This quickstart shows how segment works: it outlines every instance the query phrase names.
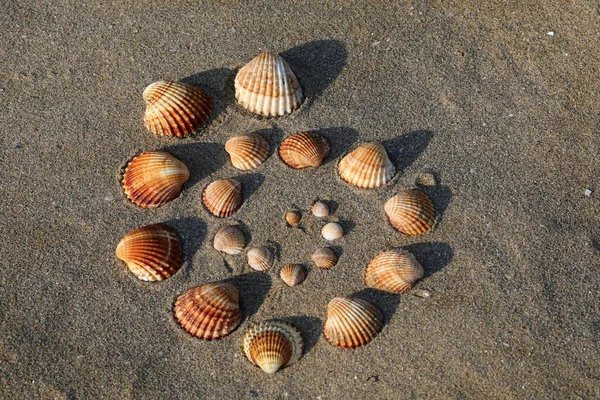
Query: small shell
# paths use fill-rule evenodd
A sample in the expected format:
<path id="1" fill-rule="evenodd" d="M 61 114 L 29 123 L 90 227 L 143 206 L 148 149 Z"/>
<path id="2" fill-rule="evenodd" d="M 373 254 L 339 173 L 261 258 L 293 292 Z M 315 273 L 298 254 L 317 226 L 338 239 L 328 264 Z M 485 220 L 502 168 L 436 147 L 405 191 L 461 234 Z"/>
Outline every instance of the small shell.
<path id="1" fill-rule="evenodd" d="M 335 266 L 338 262 L 338 258 L 335 252 L 331 248 L 325 247 L 319 249 L 314 252 L 311 258 L 317 267 L 324 269 L 329 269 Z"/>
<path id="2" fill-rule="evenodd" d="M 258 55 L 238 71 L 235 80 L 235 96 L 240 105 L 251 112 L 265 116 L 281 116 L 290 113 L 301 104 L 304 98 L 299 82 L 287 63 L 277 54 L 269 52 L 263 52 Z"/>
<path id="3" fill-rule="evenodd" d="M 220 229 L 216 233 L 213 241 L 213 245 L 216 250 L 222 252 L 232 255 L 240 254 L 246 246 L 247 242 L 245 237 L 241 230 L 234 226 L 228 226 Z"/>
<path id="4" fill-rule="evenodd" d="M 384 209 L 388 217 L 390 222 L 395 228 L 404 233 L 410 235 L 419 235 L 425 233 L 433 227 L 435 220 L 435 211 L 432 203 L 429 197 L 419 190 L 413 189 L 411 190 L 405 190 L 400 192 L 388 200 L 385 204 Z"/>
<path id="5" fill-rule="evenodd" d="M 329 216 L 330 212 L 329 208 L 326 203 L 325 203 L 321 201 L 316 201 L 313 205 L 311 210 L 314 217 L 320 217 L 318 218 Z"/>
<path id="6" fill-rule="evenodd" d="M 334 222 L 326 223 L 321 230 L 322 237 L 327 240 L 332 241 L 343 237 L 344 233 L 342 226 Z"/>
<path id="7" fill-rule="evenodd" d="M 247 257 L 248 265 L 253 269 L 257 271 L 265 271 L 269 270 L 272 266 L 274 261 L 274 257 L 272 253 L 268 248 L 264 247 L 257 248 L 253 248 L 249 250 L 246 255 Z"/>
<path id="8" fill-rule="evenodd" d="M 380 309 L 375 305 L 367 301 L 360 299 L 352 299 L 344 297 L 337 297 L 330 301 L 328 306 L 327 319 L 324 328 L 324 334 L 327 340 L 334 345 L 345 348 L 356 348 L 364 345 L 370 342 L 383 328 L 383 315 Z"/>
<path id="9" fill-rule="evenodd" d="M 227 283 L 209 283 L 189 289 L 177 298 L 174 308 L 175 317 L 179 324 L 189 333 L 200 338 L 209 340 L 221 338 L 234 331 L 241 322 L 242 316 L 238 301 L 238 291 L 236 287 Z"/>
<path id="10" fill-rule="evenodd" d="M 145 152 L 135 157 L 130 161 L 125 169 L 122 182 L 123 187 L 126 197 L 134 204 L 143 208 L 156 208 L 179 196 L 182 186 L 189 177 L 189 170 L 185 165 L 170 154 L 162 151 Z"/>
<path id="11" fill-rule="evenodd" d="M 382 144 L 378 143 L 367 143 L 362 145 L 347 155 L 339 162 L 338 169 L 339 176 L 345 181 L 360 188 L 376 188 L 386 183 L 391 180 L 395 173 L 395 168 L 389 159 L 386 151 Z"/>
<path id="12" fill-rule="evenodd" d="M 218 217 L 228 217 L 234 215 L 242 204 L 242 192 L 241 183 L 234 179 L 223 179 L 211 183 L 204 189 L 202 198 L 205 205 L 209 212 Z"/>
<path id="13" fill-rule="evenodd" d="M 410 289 L 418 279 L 423 277 L 424 271 L 421 265 L 411 253 L 402 249 L 395 249 L 380 253 L 368 264 L 364 278 L 366 286 L 397 294 L 404 293 Z"/>
<path id="14" fill-rule="evenodd" d="M 296 264 L 289 264 L 282 268 L 280 272 L 280 277 L 288 286 L 292 287 L 300 284 L 306 279 L 307 273 L 304 267 L 300 265 Z"/>
<path id="15" fill-rule="evenodd" d="M 116 250 L 116 256 L 125 262 L 127 266 L 140 280 L 149 281 L 153 281 L 162 280 L 168 278 L 180 269 L 183 259 L 182 249 L 175 230 L 163 224 L 155 224 L 142 227 L 125 235 L 119 243 Z"/>
<path id="16" fill-rule="evenodd" d="M 158 81 L 148 86 L 143 93 L 143 99 L 147 102 L 144 120 L 145 127 L 156 135 L 167 136 L 185 137 L 203 124 L 208 118 L 212 110 L 212 99 L 199 88 L 185 83 L 168 81 Z"/>
<path id="17" fill-rule="evenodd" d="M 254 324 L 244 333 L 243 346 L 244 353 L 251 362 L 259 367 L 265 372 L 269 374 L 273 374 L 281 368 L 292 364 L 299 360 L 302 355 L 304 345 L 302 336 L 298 330 L 292 325 L 281 321 L 267 321 Z"/>
<path id="18" fill-rule="evenodd" d="M 301 219 L 301 213 L 297 211 L 287 211 L 285 215 L 285 217 L 286 221 L 289 226 L 297 226 L 299 223 Z"/>
<path id="19" fill-rule="evenodd" d="M 258 134 L 254 134 L 243 134 L 235 136 L 228 140 L 225 145 L 225 150 L 229 153 L 231 161 L 234 167 L 241 170 L 251 170 L 259 167 L 268 157 L 270 149 L 269 143 L 265 138 Z"/>
<path id="20" fill-rule="evenodd" d="M 326 139 L 317 133 L 307 132 L 301 132 L 290 136 L 283 140 L 279 148 L 279 155 L 284 162 L 291 167 L 297 169 L 301 169 L 309 167 L 319 167 L 324 159 L 330 154 L 330 146 Z"/>

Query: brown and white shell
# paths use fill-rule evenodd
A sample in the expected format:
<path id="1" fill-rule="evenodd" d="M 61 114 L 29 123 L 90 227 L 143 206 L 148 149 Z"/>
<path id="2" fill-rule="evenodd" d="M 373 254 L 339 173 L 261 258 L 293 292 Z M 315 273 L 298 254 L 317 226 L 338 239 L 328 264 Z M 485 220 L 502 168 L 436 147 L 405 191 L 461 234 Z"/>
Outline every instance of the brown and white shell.
<path id="1" fill-rule="evenodd" d="M 297 264 L 290 264 L 283 267 L 280 272 L 280 277 L 287 285 L 291 287 L 296 286 L 300 284 L 305 280 L 307 276 L 307 272 L 305 268 L 301 265 Z"/>
<path id="2" fill-rule="evenodd" d="M 208 283 L 190 289 L 178 297 L 174 307 L 175 318 L 186 331 L 199 338 L 209 340 L 221 338 L 233 332 L 239 325 L 242 319 L 242 313 L 240 309 L 238 299 L 239 295 L 237 289 L 234 285 L 226 283 Z"/>
<path id="3" fill-rule="evenodd" d="M 425 233 L 433 227 L 435 220 L 435 210 L 432 202 L 426 194 L 416 189 L 407 190 L 401 191 L 391 198 L 385 204 L 384 209 L 388 217 L 390 222 L 395 228 L 404 233 L 410 235 L 419 235 Z"/>
<path id="4" fill-rule="evenodd" d="M 382 144 L 374 142 L 363 144 L 342 158 L 338 165 L 338 174 L 344 181 L 360 188 L 376 188 L 381 186 L 390 181 L 394 175 L 396 170 L 394 166 L 389 159 L 386 151 Z"/>
<path id="5" fill-rule="evenodd" d="M 300 132 L 285 138 L 279 147 L 279 155 L 284 162 L 291 167 L 297 169 L 301 169 L 309 167 L 319 167 L 323 161 L 329 154 L 331 149 L 327 140 L 322 136 L 313 132 Z"/>
<path id="6" fill-rule="evenodd" d="M 359 299 L 353 299 L 345 297 L 337 297 L 330 301 L 328 305 L 327 318 L 324 328 L 324 334 L 327 340 L 334 345 L 344 348 L 356 348 L 364 345 L 368 343 L 382 330 L 384 321 L 383 314 L 377 306 L 365 300 Z"/>
<path id="7" fill-rule="evenodd" d="M 177 272 L 180 268 L 183 261 L 183 255 L 181 246 L 176 231 L 172 228 L 163 224 L 154 224 L 145 226 L 130 232 L 121 239 L 116 249 L 116 256 L 125 262 L 130 271 L 136 275 L 140 280 L 147 281 L 156 281 L 168 278 Z"/>
<path id="8" fill-rule="evenodd" d="M 343 237 L 344 233 L 343 227 L 339 224 L 334 222 L 329 222 L 322 227 L 321 232 L 322 237 L 327 240 L 331 241 L 339 239 Z"/>
<path id="9" fill-rule="evenodd" d="M 253 269 L 257 271 L 265 271 L 269 270 L 272 266 L 274 262 L 274 257 L 272 252 L 268 248 L 264 247 L 255 248 L 249 249 L 247 253 L 246 253 L 248 265 Z"/>
<path id="10" fill-rule="evenodd" d="M 133 158 L 128 164 L 124 171 L 122 182 L 125 195 L 134 205 L 144 208 L 156 208 L 174 199 L 179 196 L 182 187 L 189 177 L 189 170 L 183 163 L 168 153 L 163 151 L 147 151 Z"/>
<path id="11" fill-rule="evenodd" d="M 313 205 L 311 209 L 313 216 L 320 218 L 324 217 L 329 216 L 330 212 L 328 205 L 322 201 L 318 201 L 313 204 Z"/>
<path id="12" fill-rule="evenodd" d="M 271 374 L 298 361 L 302 355 L 304 346 L 304 342 L 301 333 L 292 325 L 288 323 L 280 321 L 266 321 L 264 322 L 256 323 L 248 328 L 244 334 L 243 343 L 243 350 L 248 359 L 254 364 L 258 366 L 266 373 Z"/>
<path id="13" fill-rule="evenodd" d="M 295 210 L 290 210 L 285 213 L 285 217 L 286 223 L 290 226 L 297 226 L 301 220 L 302 217 L 300 212 Z"/>
<path id="14" fill-rule="evenodd" d="M 246 246 L 247 242 L 243 232 L 238 228 L 234 226 L 227 226 L 218 230 L 213 241 L 213 247 L 218 251 L 233 255 L 240 254 Z"/>
<path id="15" fill-rule="evenodd" d="M 316 266 L 323 269 L 329 269 L 335 266 L 338 262 L 338 258 L 336 254 L 332 249 L 327 247 L 323 247 L 315 251 L 311 257 L 311 259 Z"/>
<path id="16" fill-rule="evenodd" d="M 386 251 L 380 253 L 368 264 L 364 278 L 366 286 L 393 293 L 400 294 L 404 293 L 413 287 L 416 281 L 423 277 L 424 271 L 421 265 L 411 253 L 403 249 L 395 249 Z"/>
<path id="17" fill-rule="evenodd" d="M 234 179 L 224 179 L 212 182 L 204 189 L 202 197 L 204 205 L 210 213 L 217 217 L 223 218 L 233 216 L 238 210 L 242 203 L 242 187 L 240 182 Z"/>
<path id="18" fill-rule="evenodd" d="M 229 153 L 231 161 L 234 167 L 241 170 L 251 170 L 259 167 L 268 157 L 270 149 L 269 142 L 262 135 L 251 133 L 249 134 L 245 134 L 237 135 L 228 140 L 225 145 L 225 150 Z"/>
<path id="19" fill-rule="evenodd" d="M 267 117 L 285 115 L 290 113 L 300 105 L 304 99 L 303 92 L 298 80 L 289 66 L 280 55 L 270 52 L 262 52 L 238 71 L 235 80 L 235 95 L 239 104 L 250 112 Z"/>
<path id="20" fill-rule="evenodd" d="M 158 81 L 149 85 L 143 92 L 143 98 L 146 102 L 146 109 L 144 120 L 145 127 L 155 134 L 163 136 L 173 136 L 181 138 L 187 136 L 203 124 L 208 118 L 212 110 L 212 100 L 205 92 L 194 86 L 180 82 L 166 81 Z"/>

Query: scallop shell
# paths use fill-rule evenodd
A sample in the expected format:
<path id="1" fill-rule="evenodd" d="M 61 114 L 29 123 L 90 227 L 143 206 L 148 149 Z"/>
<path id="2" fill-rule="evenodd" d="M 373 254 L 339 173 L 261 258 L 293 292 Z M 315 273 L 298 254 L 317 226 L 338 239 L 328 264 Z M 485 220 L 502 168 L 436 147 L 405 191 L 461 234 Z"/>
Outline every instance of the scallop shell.
<path id="1" fill-rule="evenodd" d="M 301 219 L 301 213 L 297 211 L 287 211 L 285 215 L 285 217 L 286 221 L 289 226 L 294 226 L 298 225 Z"/>
<path id="2" fill-rule="evenodd" d="M 269 143 L 265 138 L 258 134 L 254 134 L 243 134 L 235 136 L 228 140 L 225 145 L 225 150 L 229 153 L 231 161 L 234 167 L 241 170 L 251 170 L 259 167 L 268 157 L 270 149 Z"/>
<path id="3" fill-rule="evenodd" d="M 234 179 L 223 179 L 211 183 L 204 189 L 202 197 L 205 205 L 209 212 L 218 217 L 228 217 L 234 215 L 242 204 L 242 192 L 241 183 Z"/>
<path id="4" fill-rule="evenodd" d="M 303 266 L 296 264 L 289 264 L 282 268 L 280 272 L 280 277 L 288 286 L 292 287 L 301 284 L 306 278 L 307 274 L 306 270 Z"/>
<path id="5" fill-rule="evenodd" d="M 279 155 L 284 162 L 291 167 L 297 169 L 301 169 L 309 167 L 319 167 L 324 159 L 330 154 L 330 146 L 327 140 L 317 133 L 309 132 L 301 132 L 290 136 L 283 140 L 279 148 Z"/>
<path id="6" fill-rule="evenodd" d="M 235 330 L 241 322 L 242 316 L 238 301 L 238 291 L 236 287 L 227 283 L 208 283 L 190 289 L 178 297 L 174 307 L 175 318 L 182 327 L 191 334 L 200 338 L 209 340 L 218 339 L 227 335 Z"/>
<path id="7" fill-rule="evenodd" d="M 258 248 L 253 248 L 249 250 L 246 255 L 248 264 L 251 268 L 257 271 L 265 271 L 269 270 L 272 266 L 274 262 L 274 257 L 272 253 L 268 248 L 264 247 L 260 247 Z"/>
<path id="8" fill-rule="evenodd" d="M 380 253 L 368 264 L 364 278 L 366 286 L 397 294 L 404 293 L 410 289 L 416 281 L 423 277 L 424 271 L 421 265 L 411 253 L 403 249 L 395 249 Z"/>
<path id="9" fill-rule="evenodd" d="M 299 360 L 302 355 L 304 344 L 302 336 L 298 330 L 292 325 L 281 321 L 267 321 L 254 324 L 244 333 L 243 346 L 244 353 L 251 362 L 259 367 L 265 372 L 269 374 L 273 374 L 281 368 L 292 364 Z"/>
<path id="10" fill-rule="evenodd" d="M 227 226 L 219 229 L 215 235 L 213 242 L 213 247 L 218 251 L 233 255 L 240 254 L 246 246 L 247 242 L 245 237 L 241 230 L 234 226 Z"/>
<path id="11" fill-rule="evenodd" d="M 127 266 L 140 280 L 149 281 L 153 281 L 162 280 L 168 278 L 179 270 L 183 261 L 183 255 L 180 243 L 175 230 L 164 224 L 155 224 L 142 227 L 125 235 L 119 243 L 116 249 L 116 256 L 125 262 Z"/>
<path id="12" fill-rule="evenodd" d="M 269 52 L 263 52 L 258 55 L 238 71 L 235 80 L 235 93 L 238 103 L 243 107 L 251 112 L 264 116 L 281 116 L 290 113 L 301 104 L 304 98 L 299 82 L 287 63 L 277 54 Z"/>
<path id="13" fill-rule="evenodd" d="M 344 236 L 344 232 L 342 226 L 335 222 L 331 222 L 324 225 L 321 230 L 321 234 L 324 239 L 331 241 L 339 239 Z"/>
<path id="14" fill-rule="evenodd" d="M 314 217 L 320 217 L 318 218 L 329 216 L 330 212 L 329 208 L 326 203 L 325 203 L 321 201 L 318 201 L 313 204 L 311 211 Z"/>
<path id="15" fill-rule="evenodd" d="M 330 301 L 328 306 L 327 319 L 324 328 L 324 334 L 327 340 L 334 345 L 345 348 L 356 348 L 364 345 L 370 342 L 383 328 L 383 314 L 377 306 L 367 301 L 360 299 L 352 299 L 344 297 L 337 297 Z"/>
<path id="16" fill-rule="evenodd" d="M 419 235 L 425 233 L 433 227 L 435 220 L 435 211 L 432 203 L 429 197 L 419 190 L 413 189 L 411 190 L 405 190 L 400 192 L 388 200 L 385 204 L 384 209 L 388 217 L 390 222 L 395 228 L 404 233 L 410 235 Z"/>
<path id="17" fill-rule="evenodd" d="M 143 99 L 147 102 L 144 120 L 145 127 L 156 135 L 167 136 L 185 137 L 203 124 L 208 118 L 212 110 L 212 100 L 205 92 L 194 86 L 180 82 L 164 81 L 159 81 L 151 84 L 143 91 Z"/>
<path id="18" fill-rule="evenodd" d="M 327 247 L 323 247 L 315 251 L 311 257 L 311 259 L 317 267 L 324 269 L 329 269 L 335 266 L 338 262 L 338 258 L 336 254 L 332 249 Z"/>
<path id="19" fill-rule="evenodd" d="M 338 172 L 340 176 L 344 181 L 360 188 L 376 188 L 390 181 L 396 171 L 394 166 L 389 159 L 386 151 L 382 144 L 378 143 L 367 143 L 360 146 L 342 158 L 339 163 L 338 168 Z"/>

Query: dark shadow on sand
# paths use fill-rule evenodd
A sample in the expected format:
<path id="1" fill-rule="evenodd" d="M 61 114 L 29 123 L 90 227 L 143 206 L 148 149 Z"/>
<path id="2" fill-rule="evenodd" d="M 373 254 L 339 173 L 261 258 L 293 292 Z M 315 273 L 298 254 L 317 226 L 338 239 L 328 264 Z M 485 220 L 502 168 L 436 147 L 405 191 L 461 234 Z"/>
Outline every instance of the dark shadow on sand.
<path id="1" fill-rule="evenodd" d="M 242 187 L 242 194 L 244 203 L 248 202 L 251 197 L 260 187 L 263 183 L 265 179 L 264 175 L 257 173 L 250 173 L 248 174 L 236 176 L 232 178 L 237 180 L 241 183 Z"/>
<path id="2" fill-rule="evenodd" d="M 251 272 L 244 274 L 238 275 L 224 280 L 224 282 L 232 284 L 238 289 L 239 293 L 240 305 L 243 312 L 244 320 L 249 318 L 255 314 L 263 303 L 270 290 L 272 282 L 270 275 L 262 272 Z"/>
<path id="3" fill-rule="evenodd" d="M 227 154 L 224 149 L 224 146 L 219 143 L 203 142 L 198 142 L 194 143 L 190 143 L 167 146 L 164 149 L 186 165 L 190 173 L 190 178 L 185 184 L 183 190 L 190 189 L 198 182 L 219 169 L 227 162 Z"/>
<path id="4" fill-rule="evenodd" d="M 329 128 L 324 128 L 310 131 L 312 132 L 320 134 L 329 142 L 331 149 L 330 153 L 324 161 L 324 165 L 330 162 L 335 162 L 338 158 L 347 153 L 353 149 L 353 145 L 356 141 L 359 135 L 355 129 L 347 127 L 333 127 Z"/>
<path id="5" fill-rule="evenodd" d="M 323 322 L 319 318 L 308 316 L 293 316 L 281 318 L 281 319 L 295 326 L 301 333 L 304 340 L 304 354 L 307 354 L 318 342 L 323 330 Z"/>
<path id="6" fill-rule="evenodd" d="M 193 259 L 200 246 L 206 237 L 207 233 L 207 225 L 201 218 L 194 216 L 168 220 L 165 224 L 175 229 L 177 232 L 182 242 L 182 248 L 184 256 L 184 262 L 187 262 L 187 267 L 183 272 L 186 280 L 189 279 L 194 270 Z"/>
<path id="7" fill-rule="evenodd" d="M 235 103 L 235 97 L 233 87 L 232 70 L 228 68 L 219 68 L 197 73 L 181 79 L 182 82 L 198 87 L 209 95 L 213 102 L 213 110 L 209 118 L 203 126 L 196 131 L 202 136 L 203 130 L 213 125 L 214 121 L 218 121 L 220 116 L 226 109 L 229 105 Z"/>
<path id="8" fill-rule="evenodd" d="M 433 132 L 426 130 L 418 130 L 397 137 L 387 141 L 383 142 L 385 148 L 391 161 L 396 167 L 396 173 L 401 174 L 407 168 L 414 163 L 419 156 L 424 152 L 427 147 L 429 142 L 433 136 Z"/>
<path id="9" fill-rule="evenodd" d="M 435 212 L 436 225 L 438 226 L 442 223 L 445 212 L 451 200 L 452 196 L 452 192 L 449 186 L 445 185 L 429 186 L 418 185 L 417 183 L 417 188 L 429 196 L 432 201 L 434 206 Z M 439 182 L 439 179 L 436 175 L 436 181 Z"/>
<path id="10" fill-rule="evenodd" d="M 427 242 L 425 243 L 418 243 L 405 246 L 403 247 L 411 253 L 412 253 L 423 267 L 425 271 L 424 278 L 426 278 L 436 273 L 441 270 L 453 260 L 453 250 L 448 244 L 441 242 Z"/>

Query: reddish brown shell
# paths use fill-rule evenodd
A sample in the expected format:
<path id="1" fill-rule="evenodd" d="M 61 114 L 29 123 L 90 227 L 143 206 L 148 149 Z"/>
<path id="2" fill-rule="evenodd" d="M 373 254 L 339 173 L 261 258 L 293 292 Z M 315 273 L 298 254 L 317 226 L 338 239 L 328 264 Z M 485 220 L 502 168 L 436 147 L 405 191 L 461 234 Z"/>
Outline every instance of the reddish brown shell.
<path id="1" fill-rule="evenodd" d="M 301 284 L 306 278 L 307 274 L 306 270 L 302 265 L 294 264 L 289 264 L 282 268 L 280 272 L 280 277 L 288 286 L 292 287 Z"/>
<path id="2" fill-rule="evenodd" d="M 368 343 L 382 330 L 384 321 L 382 312 L 377 306 L 367 301 L 360 299 L 354 299 L 343 297 L 337 297 L 330 301 L 328 308 L 328 312 L 327 320 L 324 327 L 324 334 L 327 340 L 334 345 L 345 348 L 356 348 L 364 345 Z"/>
<path id="3" fill-rule="evenodd" d="M 301 132 L 285 138 L 279 147 L 279 153 L 282 160 L 291 167 L 297 169 L 301 169 L 309 167 L 319 167 L 323 161 L 330 153 L 330 146 L 327 140 L 319 134 L 311 132 Z"/>
<path id="4" fill-rule="evenodd" d="M 324 269 L 329 269 L 335 266 L 338 262 L 338 258 L 335 252 L 331 248 L 325 247 L 319 249 L 315 251 L 311 257 L 311 259 L 317 267 Z"/>
<path id="5" fill-rule="evenodd" d="M 386 151 L 382 144 L 378 143 L 367 143 L 360 146 L 342 158 L 338 165 L 338 174 L 344 181 L 360 188 L 377 188 L 391 180 L 395 173 L 395 168 L 389 159 Z"/>
<path id="6" fill-rule="evenodd" d="M 412 288 L 416 281 L 423 277 L 424 271 L 421 265 L 411 253 L 403 249 L 395 249 L 380 253 L 368 264 L 364 278 L 366 286 L 397 294 L 402 294 Z"/>
<path id="7" fill-rule="evenodd" d="M 404 233 L 410 235 L 419 235 L 425 233 L 433 227 L 435 220 L 435 212 L 433 204 L 428 196 L 419 190 L 413 189 L 411 190 L 405 190 L 400 192 L 388 200 L 385 204 L 384 209 L 388 217 L 390 222 L 395 228 Z"/>
<path id="8" fill-rule="evenodd" d="M 298 330 L 292 325 L 288 323 L 280 321 L 267 321 L 254 324 L 245 332 L 243 342 L 243 350 L 248 359 L 268 374 L 273 374 L 281 368 L 288 366 L 299 360 L 302 355 L 304 344 L 302 336 Z"/>
<path id="9" fill-rule="evenodd" d="M 225 145 L 225 150 L 229 153 L 231 161 L 234 167 L 241 170 L 251 170 L 259 167 L 268 157 L 270 149 L 269 142 L 265 138 L 258 134 L 254 134 L 243 134 L 235 136 L 228 140 Z"/>
<path id="10" fill-rule="evenodd" d="M 241 183 L 234 179 L 223 179 L 211 183 L 203 190 L 203 202 L 209 212 L 218 217 L 224 218 L 234 215 L 242 204 L 242 190 Z"/>
<path id="11" fill-rule="evenodd" d="M 300 212 L 295 210 L 291 210 L 286 212 L 285 217 L 286 223 L 290 226 L 297 226 L 301 220 L 302 216 Z"/>

